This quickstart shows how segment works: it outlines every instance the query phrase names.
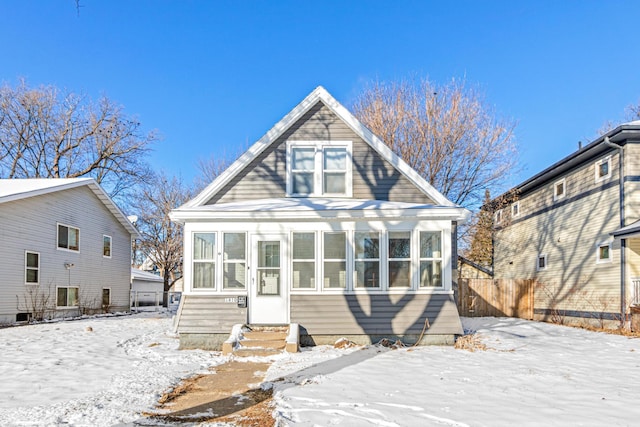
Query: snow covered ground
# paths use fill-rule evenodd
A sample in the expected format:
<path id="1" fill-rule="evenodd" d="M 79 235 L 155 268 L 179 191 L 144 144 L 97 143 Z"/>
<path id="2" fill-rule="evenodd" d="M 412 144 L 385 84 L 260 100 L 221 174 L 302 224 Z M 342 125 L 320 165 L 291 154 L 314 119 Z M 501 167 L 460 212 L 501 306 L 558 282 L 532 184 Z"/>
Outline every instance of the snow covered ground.
<path id="1" fill-rule="evenodd" d="M 640 339 L 630 338 L 516 319 L 464 319 L 465 329 L 476 331 L 489 350 L 470 352 L 449 347 L 426 347 L 395 350 L 374 346 L 340 350 L 325 346 L 273 357 L 267 380 L 274 386 L 278 424 L 297 426 L 540 426 L 630 426 L 639 424 L 640 416 Z M 151 410 L 160 394 L 181 378 L 200 372 L 229 359 L 215 352 L 177 350 L 177 339 L 169 333 L 172 321 L 165 314 L 145 313 L 131 316 L 100 318 L 0 329 L 0 426 L 109 426 L 132 423 L 141 418 L 141 412 Z"/>

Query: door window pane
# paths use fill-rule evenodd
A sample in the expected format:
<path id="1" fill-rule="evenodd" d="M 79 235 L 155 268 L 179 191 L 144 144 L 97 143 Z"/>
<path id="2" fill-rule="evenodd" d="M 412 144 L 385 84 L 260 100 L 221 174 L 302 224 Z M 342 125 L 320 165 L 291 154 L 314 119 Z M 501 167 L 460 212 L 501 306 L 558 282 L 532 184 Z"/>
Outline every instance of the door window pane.
<path id="1" fill-rule="evenodd" d="M 257 271 L 258 289 L 258 295 L 262 296 L 271 295 L 280 295 L 280 241 L 258 241 L 258 267 Z"/>

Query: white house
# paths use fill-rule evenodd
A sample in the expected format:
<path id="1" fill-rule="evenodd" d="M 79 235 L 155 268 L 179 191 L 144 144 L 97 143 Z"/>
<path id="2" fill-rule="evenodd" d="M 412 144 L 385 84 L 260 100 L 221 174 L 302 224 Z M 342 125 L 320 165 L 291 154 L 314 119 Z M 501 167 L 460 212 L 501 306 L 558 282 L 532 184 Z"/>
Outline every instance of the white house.
<path id="1" fill-rule="evenodd" d="M 131 268 L 131 296 L 132 306 L 136 307 L 141 306 L 162 305 L 164 289 L 164 280 L 160 275 L 134 268 Z"/>
<path id="2" fill-rule="evenodd" d="M 0 270 L 3 278 L 0 284 L 0 323 L 10 323 L 43 317 L 47 318 L 73 315 L 84 312 L 129 310 L 131 247 L 132 236 L 138 236 L 135 228 L 99 185 L 91 178 L 68 179 L 0 179 Z"/>
<path id="3" fill-rule="evenodd" d="M 219 348 L 234 324 L 269 325 L 299 324 L 302 344 L 334 342 L 336 336 L 345 336 L 360 342 L 371 342 L 383 337 L 423 343 L 452 343 L 455 335 L 463 333 L 453 296 L 452 282 L 457 258 L 455 244 L 456 224 L 467 219 L 468 211 L 450 202 L 396 155 L 324 89 L 319 86 L 194 199 L 172 212 L 171 219 L 184 223 L 184 289 L 177 325 L 182 347 Z"/>

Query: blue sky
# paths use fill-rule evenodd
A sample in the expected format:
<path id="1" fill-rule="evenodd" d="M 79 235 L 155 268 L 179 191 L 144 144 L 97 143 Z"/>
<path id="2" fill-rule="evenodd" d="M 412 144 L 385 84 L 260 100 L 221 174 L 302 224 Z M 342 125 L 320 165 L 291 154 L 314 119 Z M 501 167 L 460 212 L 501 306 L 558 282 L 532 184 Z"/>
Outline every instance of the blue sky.
<path id="1" fill-rule="evenodd" d="M 192 180 L 198 158 L 211 156 L 232 157 L 262 136 L 274 124 L 319 84 L 347 107 L 368 82 L 374 79 L 391 80 L 419 74 L 439 83 L 458 77 L 480 88 L 489 104 L 502 116 L 517 120 L 516 136 L 520 149 L 521 171 L 504 183 L 512 186 L 576 150 L 578 141 L 591 141 L 606 120 L 621 120 L 626 106 L 640 102 L 640 57 L 637 53 L 637 18 L 640 14 L 640 1 L 418 1 L 414 2 L 350 1 L 295 2 L 257 1 L 206 1 L 82 0 L 79 17 L 73 0 L 4 0 L 0 2 L 0 82 L 14 84 L 24 76 L 30 85 L 50 84 L 96 98 L 103 93 L 124 106 L 129 114 L 136 115 L 147 130 L 156 129 L 164 136 L 150 159 L 156 167 Z"/>

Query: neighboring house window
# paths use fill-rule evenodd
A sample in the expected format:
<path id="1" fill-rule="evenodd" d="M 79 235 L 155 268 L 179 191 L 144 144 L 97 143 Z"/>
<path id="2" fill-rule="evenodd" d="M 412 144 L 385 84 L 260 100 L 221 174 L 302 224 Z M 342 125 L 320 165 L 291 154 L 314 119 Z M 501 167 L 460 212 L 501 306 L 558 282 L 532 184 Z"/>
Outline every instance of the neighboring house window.
<path id="1" fill-rule="evenodd" d="M 378 232 L 356 232 L 354 237 L 355 243 L 355 275 L 356 279 L 355 284 L 356 288 L 380 288 L 380 236 Z"/>
<path id="2" fill-rule="evenodd" d="M 496 211 L 494 220 L 496 224 L 500 224 L 502 221 L 502 215 L 503 211 L 501 209 L 497 211 Z"/>
<path id="3" fill-rule="evenodd" d="M 515 202 L 512 206 L 512 217 L 516 217 L 519 216 L 520 212 L 519 206 L 519 202 Z"/>
<path id="4" fill-rule="evenodd" d="M 57 301 L 56 303 L 57 307 L 73 308 L 78 306 L 78 287 L 57 287 Z"/>
<path id="5" fill-rule="evenodd" d="M 597 253 L 597 262 L 600 263 L 605 263 L 610 262 L 612 261 L 611 246 L 610 244 L 602 244 L 598 246 Z"/>
<path id="6" fill-rule="evenodd" d="M 611 158 L 610 156 L 595 162 L 595 178 L 596 182 L 601 181 L 607 179 L 611 176 Z"/>
<path id="7" fill-rule="evenodd" d="M 308 233 L 293 233 L 293 241 L 292 270 L 293 274 L 292 283 L 292 287 L 298 289 L 313 289 L 316 287 L 315 272 L 316 268 L 315 257 L 315 233 L 312 232 Z"/>
<path id="8" fill-rule="evenodd" d="M 203 288 L 208 289 L 215 289 L 215 259 L 216 233 L 193 233 L 193 289 L 199 289 Z"/>
<path id="9" fill-rule="evenodd" d="M 297 196 L 351 196 L 351 142 L 293 142 L 289 141 L 287 147 L 287 171 L 288 175 L 287 190 L 288 195 Z"/>
<path id="10" fill-rule="evenodd" d="M 554 195 L 554 200 L 557 200 L 562 198 L 565 197 L 566 193 L 566 181 L 567 180 L 563 179 L 562 180 L 555 182 L 553 187 Z"/>
<path id="11" fill-rule="evenodd" d="M 109 288 L 103 288 L 102 291 L 102 308 L 106 308 L 111 306 L 111 289 Z"/>
<path id="12" fill-rule="evenodd" d="M 58 224 L 58 230 L 57 247 L 59 248 L 71 250 L 75 251 L 79 251 L 79 236 L 80 232 L 78 228 L 60 224 Z"/>
<path id="13" fill-rule="evenodd" d="M 547 261 L 547 255 L 545 254 L 540 254 L 537 259 L 536 270 L 539 271 L 546 270 L 548 264 Z"/>
<path id="14" fill-rule="evenodd" d="M 388 262 L 389 288 L 400 287 L 411 287 L 411 232 L 389 232 L 388 247 Z"/>
<path id="15" fill-rule="evenodd" d="M 323 272 L 323 284 L 324 288 L 346 288 L 346 262 L 347 258 L 346 253 L 346 232 L 327 232 L 323 234 L 324 243 L 323 248 L 324 253 Z"/>
<path id="16" fill-rule="evenodd" d="M 223 289 L 245 289 L 246 285 L 246 237 L 245 233 L 224 233 L 223 238 Z"/>
<path id="17" fill-rule="evenodd" d="M 39 283 L 39 268 L 40 270 L 39 262 L 40 254 L 36 252 L 25 251 L 25 284 L 38 285 Z"/>
<path id="18" fill-rule="evenodd" d="M 103 256 L 106 257 L 111 258 L 112 240 L 111 236 L 103 235 Z"/>
<path id="19" fill-rule="evenodd" d="M 422 231 L 420 235 L 420 287 L 442 287 L 442 243 L 441 232 L 428 232 Z"/>

